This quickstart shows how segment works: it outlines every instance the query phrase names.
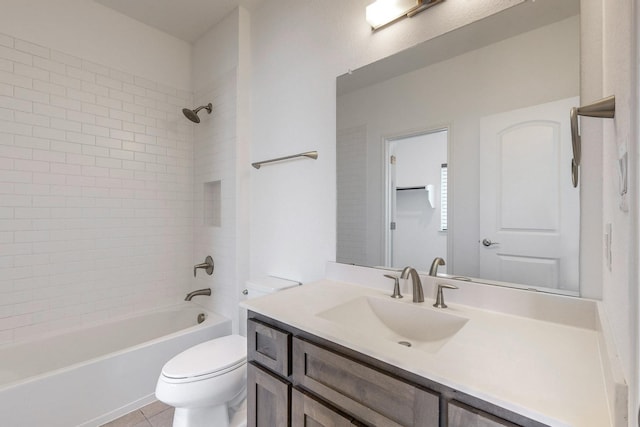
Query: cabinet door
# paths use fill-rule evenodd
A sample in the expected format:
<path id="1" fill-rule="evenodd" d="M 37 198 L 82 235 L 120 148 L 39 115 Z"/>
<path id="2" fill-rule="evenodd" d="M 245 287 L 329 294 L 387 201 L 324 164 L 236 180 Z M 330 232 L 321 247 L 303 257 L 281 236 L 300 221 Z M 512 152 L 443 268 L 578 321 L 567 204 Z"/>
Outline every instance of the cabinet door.
<path id="1" fill-rule="evenodd" d="M 351 419 L 343 416 L 320 402 L 296 389 L 292 390 L 292 427 L 352 427 Z"/>
<path id="2" fill-rule="evenodd" d="M 284 377 L 288 377 L 291 373 L 290 351 L 291 345 L 291 334 L 267 324 L 254 319 L 248 319 L 247 326 L 248 360 L 257 362 L 261 365 L 270 369 L 276 373 Z"/>
<path id="3" fill-rule="evenodd" d="M 247 364 L 247 422 L 249 427 L 290 427 L 290 394 L 291 386 L 286 382 L 269 373 L 253 363 Z"/>
<path id="4" fill-rule="evenodd" d="M 448 427 L 519 427 L 518 425 L 488 414 L 476 409 L 457 402 L 448 402 Z"/>
<path id="5" fill-rule="evenodd" d="M 322 398 L 337 408 L 369 425 L 391 427 L 407 426 L 426 427 L 437 427 L 439 423 L 439 396 L 343 356 L 299 338 L 293 338 L 293 377 L 294 383 Z"/>

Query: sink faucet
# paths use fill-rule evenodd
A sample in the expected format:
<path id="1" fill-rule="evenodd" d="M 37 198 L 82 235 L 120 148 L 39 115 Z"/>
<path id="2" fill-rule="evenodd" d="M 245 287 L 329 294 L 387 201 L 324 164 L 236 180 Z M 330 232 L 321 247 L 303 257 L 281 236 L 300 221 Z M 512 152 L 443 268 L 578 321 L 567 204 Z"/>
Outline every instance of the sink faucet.
<path id="1" fill-rule="evenodd" d="M 437 276 L 437 274 L 438 266 L 442 265 L 446 265 L 444 259 L 440 257 L 436 257 L 433 261 L 430 268 L 429 273 L 430 276 Z"/>
<path id="2" fill-rule="evenodd" d="M 208 296 L 212 295 L 211 294 L 211 289 L 209 288 L 204 288 L 206 289 L 201 289 L 193 291 L 187 294 L 185 301 L 191 301 L 193 297 L 201 295 Z"/>
<path id="3" fill-rule="evenodd" d="M 445 308 L 449 307 L 444 302 L 443 288 L 450 289 L 458 289 L 458 287 L 454 285 L 446 284 L 437 284 L 437 292 L 436 301 L 433 305 L 434 307 L 439 308 Z"/>
<path id="4" fill-rule="evenodd" d="M 420 277 L 415 269 L 407 265 L 403 270 L 401 274 L 401 278 L 404 279 L 411 277 L 413 289 L 413 302 L 424 302 L 424 298 L 423 289 Z"/>
<path id="5" fill-rule="evenodd" d="M 395 299 L 399 299 L 403 298 L 400 291 L 399 282 L 399 278 L 396 276 L 385 274 L 384 277 L 389 278 L 394 280 L 394 287 L 393 294 L 390 296 Z"/>

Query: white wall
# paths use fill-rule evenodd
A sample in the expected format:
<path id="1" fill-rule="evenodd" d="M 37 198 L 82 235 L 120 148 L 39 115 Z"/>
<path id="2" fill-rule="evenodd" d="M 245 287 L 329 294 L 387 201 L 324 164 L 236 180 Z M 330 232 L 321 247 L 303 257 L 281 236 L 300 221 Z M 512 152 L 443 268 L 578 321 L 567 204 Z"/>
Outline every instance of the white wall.
<path id="1" fill-rule="evenodd" d="M 261 4 L 252 15 L 252 130 L 251 157 L 253 161 L 268 159 L 310 150 L 319 150 L 319 160 L 301 160 L 273 165 L 251 172 L 251 271 L 252 275 L 271 274 L 305 282 L 323 277 L 326 260 L 335 260 L 336 242 L 336 192 L 335 187 L 336 95 L 335 80 L 337 76 L 412 45 L 515 4 L 520 1 L 471 2 L 459 0 L 449 0 L 428 11 L 373 34 L 364 19 L 364 11 L 369 0 L 306 2 L 287 0 L 273 0 Z"/>
<path id="2" fill-rule="evenodd" d="M 611 270 L 602 259 L 603 271 L 602 297 L 606 311 L 614 330 L 615 340 L 625 375 L 631 391 L 630 401 L 629 425 L 636 425 L 638 418 L 638 269 L 638 162 L 638 153 L 637 46 L 631 35 L 637 35 L 637 24 L 633 12 L 637 2 L 625 1 L 605 1 L 602 11 L 603 20 L 602 37 L 603 79 L 602 96 L 614 94 L 616 98 L 616 116 L 614 120 L 605 120 L 603 124 L 602 155 L 603 179 L 602 183 L 603 197 L 603 225 L 612 223 L 612 261 Z M 629 191 L 625 198 L 620 196 L 618 158 L 627 150 L 629 154 Z"/>
<path id="3" fill-rule="evenodd" d="M 192 187 L 193 143 L 190 129 L 179 110 L 192 102 L 190 93 L 179 88 L 191 85 L 189 76 L 162 76 L 152 71 L 144 75 L 134 74 L 145 67 L 130 67 L 105 55 L 96 62 L 87 59 L 80 48 L 65 47 L 61 37 L 76 30 L 89 38 L 101 37 L 111 52 L 129 50 L 128 40 L 108 37 L 113 30 L 101 27 L 102 19 L 90 14 L 73 28 L 53 28 L 48 16 L 42 16 L 50 2 L 42 2 L 42 10 L 34 6 L 33 17 L 22 17 L 25 27 L 33 30 L 29 41 L 10 35 L 0 35 L 0 220 L 0 343 L 12 342 L 177 302 L 186 292 L 192 264 Z M 112 25 L 121 23 L 129 35 L 162 45 L 168 38 L 139 24 L 136 32 L 127 18 L 120 21 L 107 14 Z M 136 59 L 151 69 L 175 54 L 170 45 L 168 49 L 152 48 L 149 54 Z M 78 2 L 60 2 L 54 16 L 78 13 L 64 8 Z M 175 62 L 189 57 L 189 49 L 181 43 L 173 43 L 183 50 Z M 9 14 L 18 20 L 13 8 L 3 9 L 3 22 Z M 23 13 L 22 4 L 15 7 L 16 14 Z M 34 39 L 46 41 L 37 45 L 30 41 Z M 153 76 L 163 78 L 162 82 L 151 80 Z"/>

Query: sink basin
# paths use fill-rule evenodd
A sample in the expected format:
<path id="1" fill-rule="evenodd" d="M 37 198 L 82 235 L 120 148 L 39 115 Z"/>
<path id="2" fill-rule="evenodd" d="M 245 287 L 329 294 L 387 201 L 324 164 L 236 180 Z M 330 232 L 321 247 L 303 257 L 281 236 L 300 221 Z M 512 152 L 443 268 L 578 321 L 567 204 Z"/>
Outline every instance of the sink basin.
<path id="1" fill-rule="evenodd" d="M 372 297 L 359 297 L 327 310 L 316 314 L 319 317 L 340 325 L 350 331 L 368 336 L 374 339 L 381 339 L 409 347 L 432 353 L 436 352 L 465 325 L 468 319 L 427 306 Z"/>

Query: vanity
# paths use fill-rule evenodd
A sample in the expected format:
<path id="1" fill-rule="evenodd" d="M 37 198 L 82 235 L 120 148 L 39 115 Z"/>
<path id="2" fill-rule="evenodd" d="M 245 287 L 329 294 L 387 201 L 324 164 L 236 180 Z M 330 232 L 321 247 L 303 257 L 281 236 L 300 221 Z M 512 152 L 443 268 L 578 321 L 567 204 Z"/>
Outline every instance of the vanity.
<path id="1" fill-rule="evenodd" d="M 461 288 L 445 294 L 448 309 L 433 308 L 436 281 L 424 276 L 425 303 L 412 303 L 410 296 L 394 301 L 386 280 L 375 283 L 376 270 L 333 264 L 328 270 L 372 270 L 361 277 L 366 283 L 340 281 L 334 277 L 243 303 L 248 310 L 248 418 L 249 426 L 505 426 L 601 426 L 624 425 L 624 413 L 609 413 L 627 387 L 618 372 L 617 359 L 612 358 L 597 302 L 574 298 L 453 281 Z"/>
<path id="2" fill-rule="evenodd" d="M 250 349 L 248 370 L 250 419 L 253 426 L 338 426 L 367 425 L 436 427 L 441 426 L 515 426 L 519 425 L 540 426 L 544 425 L 469 396 L 425 378 L 411 376 L 389 364 L 379 363 L 364 355 L 264 316 L 252 313 L 249 319 Z M 518 422 L 509 422 L 507 418 Z"/>

